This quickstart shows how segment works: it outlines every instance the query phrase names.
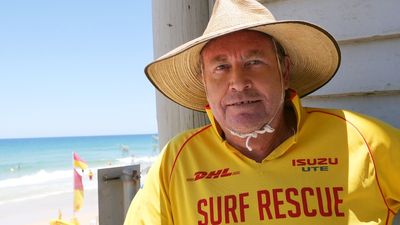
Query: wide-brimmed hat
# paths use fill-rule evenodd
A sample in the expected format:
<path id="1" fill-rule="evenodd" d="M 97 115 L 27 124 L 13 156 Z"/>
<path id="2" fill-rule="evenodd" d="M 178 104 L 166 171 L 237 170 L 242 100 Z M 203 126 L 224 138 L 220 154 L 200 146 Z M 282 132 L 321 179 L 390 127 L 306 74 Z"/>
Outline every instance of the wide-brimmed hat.
<path id="1" fill-rule="evenodd" d="M 201 76 L 200 61 L 200 53 L 205 44 L 212 39 L 234 32 L 247 29 L 262 32 L 271 36 L 281 44 L 291 61 L 291 65 L 289 86 L 297 91 L 299 96 L 303 97 L 323 86 L 334 76 L 340 65 L 340 51 L 337 42 L 328 32 L 316 25 L 303 21 L 277 21 L 269 10 L 255 0 L 217 0 L 207 27 L 203 35 L 176 48 L 149 64 L 145 69 L 148 78 L 159 91 L 175 102 L 185 107 L 204 112 L 204 107 L 208 104 Z"/>

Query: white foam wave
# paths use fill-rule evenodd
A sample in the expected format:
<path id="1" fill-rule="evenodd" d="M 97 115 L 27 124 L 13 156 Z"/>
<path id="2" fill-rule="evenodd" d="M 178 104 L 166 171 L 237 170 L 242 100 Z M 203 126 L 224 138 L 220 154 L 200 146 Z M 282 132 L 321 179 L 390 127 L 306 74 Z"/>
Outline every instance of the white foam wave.
<path id="1" fill-rule="evenodd" d="M 116 160 L 122 164 L 126 165 L 127 164 L 133 164 L 152 163 L 156 160 L 157 156 L 144 156 L 140 157 L 132 156 L 130 157 L 120 158 Z"/>
<path id="2" fill-rule="evenodd" d="M 27 175 L 17 178 L 13 178 L 2 180 L 0 182 L 0 188 L 7 188 L 21 186 L 40 184 L 50 182 L 56 182 L 63 179 L 68 179 L 68 178 L 72 179 L 72 170 L 62 170 L 58 171 L 48 172 L 45 170 L 41 170 L 36 173 L 31 175 Z"/>
<path id="3" fill-rule="evenodd" d="M 29 200 L 38 199 L 48 197 L 50 196 L 62 194 L 69 193 L 69 192 L 72 193 L 72 191 L 59 191 L 55 192 L 49 193 L 38 194 L 30 196 L 23 197 L 11 199 L 3 201 L 0 201 L 0 205 L 13 202 L 19 202 Z"/>

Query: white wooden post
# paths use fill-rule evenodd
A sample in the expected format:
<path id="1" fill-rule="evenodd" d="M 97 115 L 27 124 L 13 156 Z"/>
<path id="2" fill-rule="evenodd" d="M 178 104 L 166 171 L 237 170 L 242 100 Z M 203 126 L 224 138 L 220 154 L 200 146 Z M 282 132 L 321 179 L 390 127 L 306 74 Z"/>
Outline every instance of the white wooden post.
<path id="1" fill-rule="evenodd" d="M 155 58 L 159 57 L 176 47 L 184 43 L 201 35 L 206 27 L 209 17 L 208 6 L 208 1 L 202 0 L 153 0 L 153 31 L 154 53 Z M 205 114 L 184 108 L 164 97 L 158 90 L 156 94 L 157 108 L 157 114 L 160 150 L 171 137 L 182 131 L 204 125 L 208 123 L 208 121 Z"/>

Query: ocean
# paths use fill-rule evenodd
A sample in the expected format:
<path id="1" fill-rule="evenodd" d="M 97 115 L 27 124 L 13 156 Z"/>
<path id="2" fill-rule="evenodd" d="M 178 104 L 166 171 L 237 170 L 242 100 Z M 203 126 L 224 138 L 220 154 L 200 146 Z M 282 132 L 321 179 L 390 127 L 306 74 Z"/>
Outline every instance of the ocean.
<path id="1" fill-rule="evenodd" d="M 97 189 L 97 169 L 101 168 L 134 164 L 140 164 L 142 172 L 145 172 L 155 159 L 159 152 L 157 134 L 147 134 L 145 135 L 92 136 L 78 137 L 31 138 L 17 139 L 0 139 L 0 205 L 10 202 L 21 201 L 49 196 L 64 193 L 72 192 L 73 186 L 72 154 L 75 152 L 89 165 L 89 169 L 85 170 L 83 174 L 83 183 L 85 190 L 92 189 Z M 92 180 L 89 179 L 88 172 L 90 169 L 94 175 Z M 142 184 L 145 176 L 142 176 Z"/>

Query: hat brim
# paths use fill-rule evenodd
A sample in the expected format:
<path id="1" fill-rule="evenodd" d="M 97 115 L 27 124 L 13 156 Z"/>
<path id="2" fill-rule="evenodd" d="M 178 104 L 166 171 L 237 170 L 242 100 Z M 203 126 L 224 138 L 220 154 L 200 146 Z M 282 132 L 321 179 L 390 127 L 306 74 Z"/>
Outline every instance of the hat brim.
<path id="1" fill-rule="evenodd" d="M 157 89 L 171 100 L 187 108 L 199 111 L 205 111 L 204 107 L 208 104 L 206 97 L 204 86 L 202 82 L 200 64 L 200 53 L 205 44 L 210 40 L 227 34 L 246 29 L 259 31 L 267 34 L 271 36 L 281 44 L 291 61 L 291 65 L 289 86 L 297 91 L 299 96 L 303 97 L 315 91 L 326 84 L 336 73 L 340 64 L 340 50 L 338 45 L 334 38 L 326 31 L 318 26 L 304 21 L 279 21 L 266 24 L 258 24 L 244 25 L 210 34 L 204 35 L 178 47 L 151 63 L 145 68 L 145 72 L 148 78 Z"/>

